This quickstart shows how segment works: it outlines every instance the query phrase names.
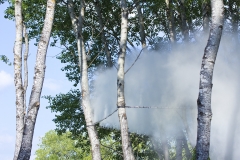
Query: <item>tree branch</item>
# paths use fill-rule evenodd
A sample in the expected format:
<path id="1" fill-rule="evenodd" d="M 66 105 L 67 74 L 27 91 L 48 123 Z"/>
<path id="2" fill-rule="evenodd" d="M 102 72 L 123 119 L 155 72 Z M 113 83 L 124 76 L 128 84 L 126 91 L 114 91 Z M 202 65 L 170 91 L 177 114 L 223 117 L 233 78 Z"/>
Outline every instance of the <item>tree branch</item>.
<path id="1" fill-rule="evenodd" d="M 141 50 L 137 57 L 133 63 L 126 71 L 124 74 L 126 74 L 132 67 L 136 62 L 140 56 L 142 52 L 145 48 L 141 49 Z"/>

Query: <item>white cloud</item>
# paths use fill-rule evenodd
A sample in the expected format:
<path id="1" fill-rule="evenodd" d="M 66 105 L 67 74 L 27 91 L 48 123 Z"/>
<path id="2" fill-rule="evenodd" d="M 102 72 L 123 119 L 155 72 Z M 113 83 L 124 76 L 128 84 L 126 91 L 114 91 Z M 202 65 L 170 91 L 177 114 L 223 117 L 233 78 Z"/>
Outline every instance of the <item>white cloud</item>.
<path id="1" fill-rule="evenodd" d="M 13 84 L 14 81 L 12 75 L 2 70 L 0 72 L 0 90 Z"/>

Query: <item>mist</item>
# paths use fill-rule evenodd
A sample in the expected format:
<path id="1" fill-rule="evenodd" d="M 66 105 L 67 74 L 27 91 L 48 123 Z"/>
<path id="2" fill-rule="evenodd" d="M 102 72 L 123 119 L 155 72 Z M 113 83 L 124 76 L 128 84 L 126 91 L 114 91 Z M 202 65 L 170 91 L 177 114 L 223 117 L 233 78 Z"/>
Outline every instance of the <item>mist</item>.
<path id="1" fill-rule="evenodd" d="M 161 50 L 155 51 L 144 51 L 133 66 L 125 75 L 125 100 L 127 106 L 139 106 L 158 107 L 156 108 L 143 109 L 137 108 L 126 108 L 129 127 L 129 131 L 148 135 L 159 139 L 164 139 L 178 136 L 184 130 L 192 146 L 196 146 L 197 118 L 197 101 L 199 88 L 200 70 L 202 58 L 207 41 L 207 38 L 197 38 L 196 42 L 189 44 L 180 44 L 173 49 L 169 54 Z M 212 101 L 212 110 L 213 114 L 211 129 L 210 159 L 238 159 L 240 155 L 237 148 L 240 148 L 240 139 L 237 135 L 240 133 L 239 116 L 239 85 L 240 76 L 239 69 L 240 60 L 239 55 L 240 47 L 236 45 L 230 37 L 223 34 L 214 70 L 213 80 Z M 95 75 L 94 91 L 93 95 L 92 104 L 95 122 L 104 118 L 113 112 L 117 107 L 117 70 L 113 68 L 104 71 L 100 70 Z M 119 128 L 118 115 L 116 111 L 113 115 L 102 121 L 100 125 L 107 127 Z M 125 70 L 129 68 L 135 60 L 140 51 L 135 51 L 126 57 Z"/>

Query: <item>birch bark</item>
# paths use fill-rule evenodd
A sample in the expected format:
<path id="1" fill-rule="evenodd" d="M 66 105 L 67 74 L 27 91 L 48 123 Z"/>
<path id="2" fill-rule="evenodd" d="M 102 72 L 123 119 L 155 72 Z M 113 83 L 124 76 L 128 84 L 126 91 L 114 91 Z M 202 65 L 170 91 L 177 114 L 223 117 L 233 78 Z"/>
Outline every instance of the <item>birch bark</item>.
<path id="1" fill-rule="evenodd" d="M 12 159 L 16 160 L 21 146 L 23 132 L 24 124 L 24 91 L 22 83 L 22 38 L 23 34 L 22 6 L 22 1 L 20 0 L 16 0 L 15 3 L 15 13 L 16 31 L 16 35 L 14 47 L 14 78 L 16 94 L 16 138 L 15 145 L 14 158 Z"/>
<path id="2" fill-rule="evenodd" d="M 197 143 L 196 147 L 197 159 L 200 160 L 207 160 L 209 156 L 210 140 L 211 121 L 212 117 L 211 104 L 212 82 L 213 72 L 215 62 L 219 46 L 221 38 L 223 26 L 223 13 L 224 9 L 222 0 L 211 0 L 212 16 L 212 23 L 209 37 L 208 42 L 205 49 L 202 61 L 200 76 L 199 93 L 197 102 L 198 110 L 198 115 L 197 122 L 198 120 L 197 137 Z"/>
<path id="3" fill-rule="evenodd" d="M 72 23 L 73 28 L 76 35 L 77 42 L 78 46 L 79 63 L 80 71 L 81 75 L 80 76 L 81 89 L 82 97 L 82 105 L 83 109 L 89 137 L 91 145 L 92 159 L 95 160 L 101 160 L 100 144 L 95 126 L 93 124 L 92 113 L 89 94 L 90 95 L 89 89 L 88 72 L 87 59 L 84 42 L 82 34 L 82 32 L 84 17 L 85 7 L 84 0 L 81 0 L 80 11 L 80 13 L 78 19 L 75 16 L 74 8 L 72 0 L 68 0 L 68 8 Z"/>
<path id="4" fill-rule="evenodd" d="M 127 116 L 125 106 L 124 87 L 124 68 L 126 51 L 127 35 L 128 16 L 128 12 L 126 0 L 121 0 L 121 9 L 122 13 L 121 17 L 121 21 L 120 50 L 118 60 L 117 82 L 117 106 L 119 107 L 118 111 L 118 115 L 120 124 L 122 147 L 123 152 L 124 160 L 135 160 L 131 145 L 128 131 L 128 127 Z"/>
<path id="5" fill-rule="evenodd" d="M 26 93 L 28 85 L 28 65 L 27 63 L 29 51 L 29 43 L 27 30 L 25 25 L 23 25 L 23 32 L 25 44 L 24 60 L 24 87 L 23 85 L 24 93 L 24 117 L 26 114 Z"/>
<path id="6" fill-rule="evenodd" d="M 35 66 L 34 80 L 30 97 L 30 101 L 29 103 L 28 110 L 25 121 L 23 136 L 20 151 L 18 156 L 18 160 L 29 160 L 31 155 L 32 143 L 34 131 L 35 124 L 38 112 L 40 105 L 40 98 L 44 79 L 45 71 L 46 65 L 45 67 L 46 55 L 48 46 L 52 27 L 54 15 L 55 4 L 55 0 L 48 0 L 47 3 L 46 13 L 45 20 L 40 40 L 38 46 L 36 61 Z"/>

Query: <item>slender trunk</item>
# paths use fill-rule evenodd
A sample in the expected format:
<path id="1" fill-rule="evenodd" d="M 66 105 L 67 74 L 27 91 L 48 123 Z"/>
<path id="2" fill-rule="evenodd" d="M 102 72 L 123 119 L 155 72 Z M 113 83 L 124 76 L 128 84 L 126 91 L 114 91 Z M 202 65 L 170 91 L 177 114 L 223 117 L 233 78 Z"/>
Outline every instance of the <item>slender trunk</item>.
<path id="1" fill-rule="evenodd" d="M 28 67 L 27 63 L 29 51 L 29 43 L 28 36 L 27 32 L 26 27 L 27 26 L 23 25 L 23 32 L 25 44 L 24 60 L 24 87 L 23 85 L 24 93 L 24 115 L 26 115 L 26 93 L 28 85 Z"/>
<path id="2" fill-rule="evenodd" d="M 232 34 L 234 39 L 234 43 L 237 43 L 238 41 L 238 27 L 239 15 L 239 11 L 238 11 L 239 9 L 236 2 L 233 1 L 235 0 L 229 0 L 229 10 L 231 18 L 232 30 Z"/>
<path id="3" fill-rule="evenodd" d="M 97 2 L 94 2 L 95 7 L 98 17 L 98 21 L 100 26 L 101 38 L 102 42 L 104 45 L 105 54 L 107 59 L 107 67 L 111 68 L 113 65 L 111 58 L 111 53 L 109 49 L 108 48 L 108 43 L 106 39 L 105 34 L 103 22 L 102 17 L 100 6 L 99 0 L 95 1 Z"/>
<path id="4" fill-rule="evenodd" d="M 209 38 L 205 49 L 202 61 L 200 76 L 199 93 L 197 102 L 198 110 L 198 115 L 197 142 L 196 148 L 197 158 L 199 160 L 207 160 L 209 156 L 210 140 L 211 121 L 212 117 L 211 104 L 212 82 L 213 72 L 215 62 L 219 46 L 221 38 L 223 26 L 223 12 L 224 10 L 223 5 L 223 1 L 221 0 L 211 0 L 212 16 L 212 24 L 211 26 Z"/>
<path id="5" fill-rule="evenodd" d="M 40 105 L 40 98 L 44 79 L 45 71 L 46 65 L 45 67 L 46 55 L 48 46 L 52 27 L 54 17 L 55 1 L 53 0 L 48 0 L 47 3 L 45 21 L 38 46 L 35 68 L 34 80 L 32 90 L 30 97 L 30 101 L 29 103 L 27 115 L 25 121 L 23 136 L 22 143 L 18 157 L 18 160 L 29 160 L 31 155 L 32 143 L 34 131 L 35 124 L 38 112 Z"/>
<path id="6" fill-rule="evenodd" d="M 146 40 L 145 36 L 146 37 L 144 29 L 144 22 L 143 15 L 141 9 L 140 2 L 139 2 L 136 0 L 133 2 L 136 4 L 138 16 L 139 26 L 141 40 L 142 48 L 144 49 L 146 46 Z"/>
<path id="7" fill-rule="evenodd" d="M 151 142 L 153 146 L 154 151 L 157 153 L 159 159 L 162 159 L 162 153 L 164 152 L 160 152 L 163 150 L 160 150 L 159 143 L 157 138 L 151 138 Z"/>
<path id="8" fill-rule="evenodd" d="M 167 7 L 166 10 L 167 18 L 169 33 L 169 38 L 172 44 L 174 44 L 176 41 L 176 35 L 175 30 L 174 17 L 172 7 L 172 0 L 165 0 L 166 6 Z"/>
<path id="9" fill-rule="evenodd" d="M 15 3 L 15 11 L 16 31 L 16 37 L 14 47 L 14 78 L 16 93 L 16 136 L 15 147 L 14 158 L 12 159 L 16 160 L 21 146 L 23 132 L 24 124 L 24 92 L 22 82 L 22 37 L 23 33 L 22 14 L 22 7 L 21 9 L 22 1 L 20 0 L 16 0 Z"/>
<path id="10" fill-rule="evenodd" d="M 81 89 L 82 97 L 82 104 L 81 104 L 83 108 L 88 133 L 91 145 L 92 159 L 95 160 L 101 160 L 100 144 L 95 126 L 93 124 L 93 119 L 89 95 L 90 95 L 89 89 L 88 72 L 87 58 L 85 48 L 82 32 L 84 17 L 85 9 L 85 5 L 83 0 L 80 1 L 81 3 L 79 11 L 80 11 L 79 17 L 78 20 L 75 16 L 75 13 L 73 8 L 73 4 L 72 0 L 68 0 L 68 9 L 71 19 L 73 28 L 76 35 L 76 38 L 78 46 L 79 63 L 80 71 L 81 75 L 80 76 Z"/>
<path id="11" fill-rule="evenodd" d="M 182 138 L 184 137 L 179 136 L 181 137 L 177 137 L 176 142 L 176 160 L 182 160 L 182 145 L 183 147 L 182 142 Z"/>
<path id="12" fill-rule="evenodd" d="M 169 160 L 170 159 L 169 156 L 169 149 L 168 144 L 166 136 L 165 139 L 163 141 L 163 150 L 164 156 L 164 160 Z"/>
<path id="13" fill-rule="evenodd" d="M 81 60 L 82 58 L 81 59 L 80 48 L 81 44 L 80 40 L 79 29 L 80 31 L 79 25 L 80 21 L 79 23 L 78 16 L 77 18 L 74 10 L 74 5 L 72 0 L 68 0 L 67 3 L 68 11 L 71 19 L 72 25 L 75 35 L 77 43 L 78 54 L 79 58 L 78 61 L 78 65 L 81 71 Z"/>
<path id="14" fill-rule="evenodd" d="M 185 151 L 186 160 L 187 159 L 191 159 L 191 153 L 189 149 L 187 140 L 185 136 L 183 138 L 183 147 Z"/>
<path id="15" fill-rule="evenodd" d="M 126 0 L 121 0 L 121 8 L 122 12 L 121 21 L 121 27 L 120 50 L 118 60 L 117 82 L 117 106 L 119 107 L 118 112 L 119 119 L 121 132 L 122 146 L 123 153 L 124 157 L 124 160 L 133 160 L 135 159 L 133 154 L 132 147 L 130 141 L 128 130 L 127 114 L 126 113 L 125 105 L 124 86 L 124 68 L 126 51 L 127 35 L 128 15 L 127 5 Z"/>
<path id="16" fill-rule="evenodd" d="M 206 35 L 209 31 L 209 27 L 210 17 L 210 9 L 211 7 L 209 3 L 207 2 L 209 1 L 203 1 L 202 4 L 202 10 L 203 24 L 203 31 Z"/>
<path id="17" fill-rule="evenodd" d="M 180 6 L 181 14 L 180 12 L 181 16 L 181 27 L 183 38 L 184 41 L 187 42 L 189 41 L 189 30 L 187 26 L 187 20 L 186 13 L 185 0 L 180 0 Z"/>

